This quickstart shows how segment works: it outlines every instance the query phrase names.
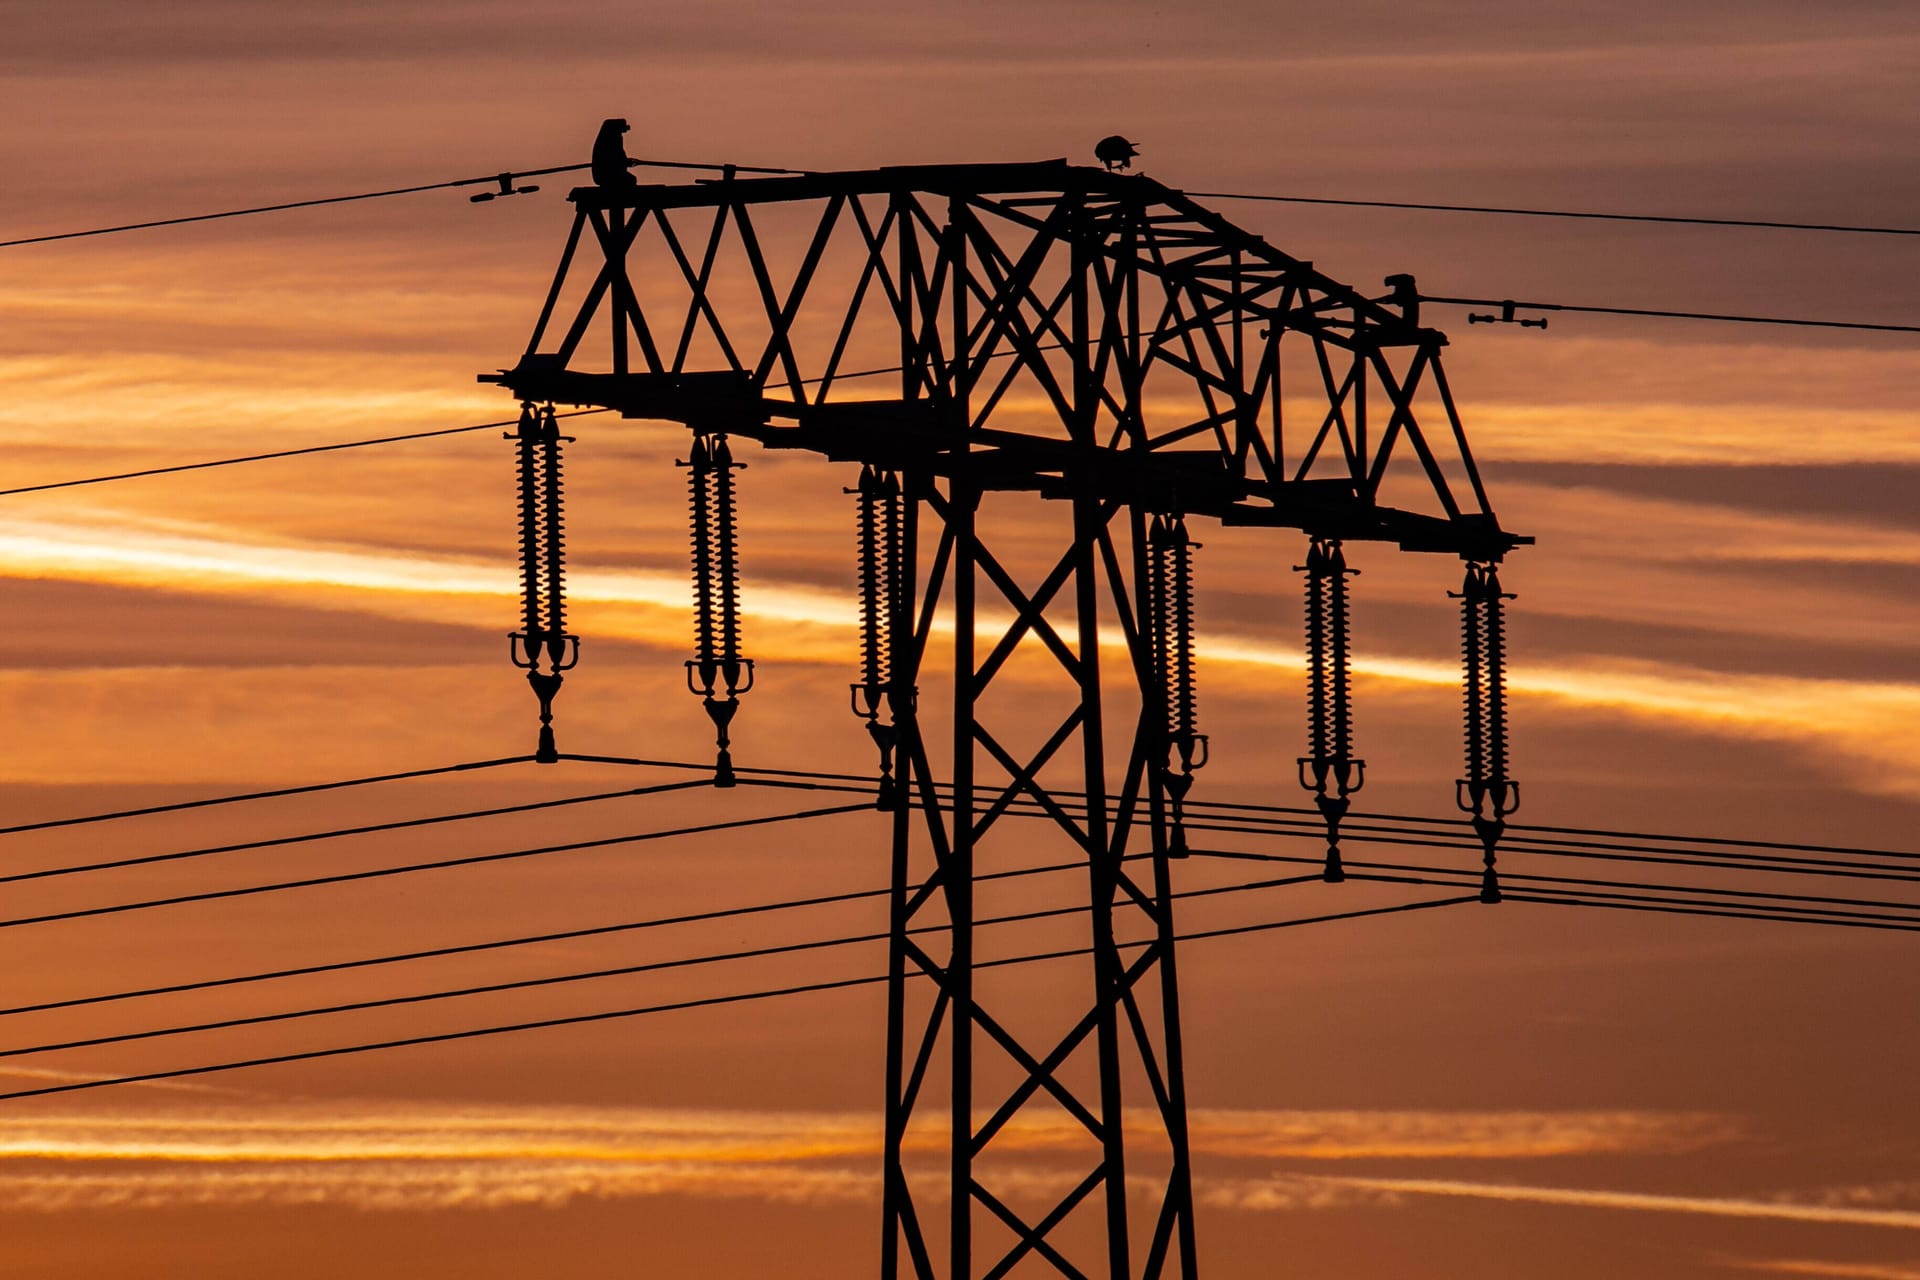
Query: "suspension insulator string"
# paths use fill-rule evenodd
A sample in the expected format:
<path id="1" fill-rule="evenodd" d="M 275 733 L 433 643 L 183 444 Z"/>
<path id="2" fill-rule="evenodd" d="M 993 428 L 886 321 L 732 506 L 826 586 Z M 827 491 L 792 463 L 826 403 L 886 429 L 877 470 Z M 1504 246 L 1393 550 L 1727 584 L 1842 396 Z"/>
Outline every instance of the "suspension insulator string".
<path id="1" fill-rule="evenodd" d="M 1151 629 L 1154 674 L 1163 705 L 1167 753 L 1162 765 L 1162 780 L 1170 802 L 1169 855 L 1186 856 L 1188 848 L 1184 824 L 1184 800 L 1192 786 L 1194 772 L 1208 763 L 1208 738 L 1198 732 L 1192 554 L 1199 544 L 1190 540 L 1181 514 L 1154 515 L 1149 528 L 1148 623 Z"/>
<path id="2" fill-rule="evenodd" d="M 730 752 L 730 724 L 738 706 L 738 697 L 752 688 L 755 665 L 740 652 L 737 498 L 732 472 L 745 465 L 734 461 L 724 433 L 697 433 L 686 466 L 689 470 L 690 515 L 694 606 L 695 656 L 686 663 L 688 689 L 703 698 L 703 706 L 715 726 L 717 752 L 714 785 L 724 787 L 736 784 Z"/>
<path id="3" fill-rule="evenodd" d="M 1504 602 L 1513 596 L 1502 591 L 1495 562 L 1468 562 L 1459 598 L 1462 602 L 1462 638 L 1466 755 L 1466 776 L 1456 783 L 1456 805 L 1469 816 L 1484 849 L 1480 901 L 1493 904 L 1502 900 L 1496 866 L 1497 847 L 1508 817 L 1520 807 L 1520 785 L 1508 776 L 1508 724 L 1506 710 L 1506 653 Z"/>
<path id="4" fill-rule="evenodd" d="M 1343 882 L 1345 875 L 1339 844 L 1339 828 L 1350 807 L 1350 797 L 1365 785 L 1365 762 L 1353 756 L 1350 613 L 1347 578 L 1359 571 L 1348 567 L 1340 540 L 1316 537 L 1311 540 L 1306 562 L 1295 570 L 1304 572 L 1308 711 L 1308 755 L 1297 760 L 1300 786 L 1312 792 L 1327 829 L 1328 848 L 1321 878 L 1328 882 Z"/>
<path id="5" fill-rule="evenodd" d="M 862 720 L 879 753 L 879 772 L 875 808 L 890 811 L 899 806 L 900 792 L 893 773 L 898 731 L 891 714 L 892 656 L 900 590 L 903 584 L 901 539 L 903 495 L 898 475 L 869 464 L 863 466 L 857 487 L 844 491 L 856 497 L 857 566 L 860 642 L 860 680 L 849 685 L 851 711 Z"/>
<path id="6" fill-rule="evenodd" d="M 559 435 L 552 404 L 539 408 L 526 401 L 514 434 L 517 454 L 522 597 L 522 629 L 509 637 L 513 664 L 527 671 L 527 679 L 539 702 L 539 731 L 535 760 L 542 763 L 558 762 L 551 706 L 563 682 L 563 673 L 578 664 L 579 640 L 565 629 L 563 484 L 562 443 L 572 438 Z"/>

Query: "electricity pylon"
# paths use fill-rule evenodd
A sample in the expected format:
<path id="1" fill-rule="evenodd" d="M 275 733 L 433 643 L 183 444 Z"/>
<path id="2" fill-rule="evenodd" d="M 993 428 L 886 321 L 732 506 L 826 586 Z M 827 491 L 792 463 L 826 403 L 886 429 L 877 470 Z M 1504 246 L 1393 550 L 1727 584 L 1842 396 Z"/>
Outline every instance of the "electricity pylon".
<path id="1" fill-rule="evenodd" d="M 962 1280 L 1023 1270 L 1124 1280 L 1197 1274 L 1171 876 L 1183 848 L 1179 804 L 1207 752 L 1194 705 L 1190 519 L 1305 531 L 1317 549 L 1312 590 L 1326 592 L 1342 539 L 1457 555 L 1483 576 L 1521 539 L 1493 516 L 1440 363 L 1445 336 L 1421 325 L 1411 279 L 1396 276 L 1383 298 L 1365 297 L 1147 177 L 1051 163 L 896 168 L 652 186 L 611 180 L 576 190 L 567 247 L 524 354 L 494 381 L 528 404 L 592 405 L 691 429 L 698 589 L 705 638 L 688 675 L 721 731 L 721 783 L 732 780 L 725 735 L 752 672 L 738 650 L 730 551 L 735 490 L 721 488 L 733 436 L 859 465 L 864 657 L 852 701 L 879 746 L 892 842 L 882 1275 Z M 1031 858 L 1031 841 L 1006 839 L 1001 820 L 1014 805 L 1038 807 L 1083 869 L 1089 932 L 1056 963 L 1085 965 L 1073 1011 L 1055 1026 L 1027 1026 L 976 930 L 979 886 Z M 1339 809 L 1360 776 L 1341 730 L 1318 735 L 1300 773 Z M 1344 725 L 1346 609 L 1339 594 L 1329 672 L 1334 721 Z M 1504 738 L 1493 780 L 1482 763 L 1463 796 L 1505 805 Z M 947 1160 L 923 1166 L 914 1134 L 940 1128 L 943 1091 Z M 1003 1157 L 1040 1142 L 1057 1162 L 1042 1178 Z M 1500 606 L 1497 583 L 1473 594 L 1473 620 Z"/>

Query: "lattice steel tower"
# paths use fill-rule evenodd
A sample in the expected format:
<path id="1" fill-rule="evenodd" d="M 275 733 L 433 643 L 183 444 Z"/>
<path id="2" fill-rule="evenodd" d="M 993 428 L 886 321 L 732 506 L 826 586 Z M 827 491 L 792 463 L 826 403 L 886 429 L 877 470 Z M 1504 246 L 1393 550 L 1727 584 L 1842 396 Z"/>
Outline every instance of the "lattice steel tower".
<path id="1" fill-rule="evenodd" d="M 1338 878 L 1337 824 L 1363 775 L 1348 734 L 1344 540 L 1380 540 L 1469 562 L 1470 710 L 1483 738 L 1459 793 L 1488 836 L 1487 897 L 1498 898 L 1491 851 L 1511 802 L 1497 664 L 1501 594 L 1493 566 L 1523 539 L 1502 530 L 1489 505 L 1439 363 L 1445 337 L 1421 325 L 1410 279 L 1371 300 L 1147 177 L 1053 163 L 913 167 L 654 186 L 613 180 L 577 190 L 566 252 L 524 354 L 497 381 L 527 405 L 590 405 L 689 427 L 701 641 L 688 673 L 724 740 L 752 674 L 736 618 L 731 438 L 855 464 L 864 650 L 851 697 L 878 746 L 893 840 L 882 1275 L 963 1279 L 1012 1273 L 1192 1278 L 1196 1265 L 1169 862 L 1183 853 L 1179 805 L 1205 756 L 1192 685 L 1192 520 L 1306 531 L 1309 602 L 1318 600 L 1313 733 L 1299 772 L 1329 818 L 1328 879 Z M 1078 1013 L 1055 1027 L 1018 1025 L 994 959 L 976 939 L 976 888 L 1034 853 L 1000 822 L 1013 805 L 1039 807 L 1085 871 L 1089 925 Z M 1001 1153 L 1041 1143 L 1060 1164 L 1052 1181 L 1010 1171 Z M 919 1163 L 929 1121 L 945 1161 Z M 1017 715 L 1002 687 L 1016 666 L 1023 684 Z M 1017 743 L 1038 713 L 1052 731 Z M 560 641 L 530 634 L 526 654 Z M 1033 690 L 1050 670 L 1051 705 Z"/>

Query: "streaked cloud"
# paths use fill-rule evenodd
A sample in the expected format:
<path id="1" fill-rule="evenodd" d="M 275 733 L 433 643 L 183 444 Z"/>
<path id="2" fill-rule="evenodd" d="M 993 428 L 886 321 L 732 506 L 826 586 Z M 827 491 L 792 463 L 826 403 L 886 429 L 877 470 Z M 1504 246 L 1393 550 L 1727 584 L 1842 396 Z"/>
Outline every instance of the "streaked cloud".
<path id="1" fill-rule="evenodd" d="M 1306 1180 L 1348 1191 L 1378 1193 L 1390 1196 L 1425 1196 L 1465 1198 L 1585 1208 L 1697 1215 L 1718 1217 L 1920 1230 L 1920 1209 L 1850 1207 L 1785 1199 L 1725 1198 L 1416 1178 L 1314 1177 Z M 1268 1207 L 1251 1200 L 1246 1207 Z"/>
<path id="2" fill-rule="evenodd" d="M 359 546 L 237 539 L 212 526 L 150 518 L 33 519 L 0 519 L 0 560 L 13 574 L 70 580 L 274 595 L 412 620 L 453 621 L 492 631 L 510 614 L 513 578 L 506 564 L 448 555 L 407 555 Z M 1899 682 L 1740 675 L 1680 665 L 1597 659 L 1519 665 L 1509 679 L 1515 695 L 1572 710 L 1645 717 L 1699 732 L 1790 743 L 1851 767 L 1850 786 L 1905 795 L 1920 793 L 1920 686 Z M 682 646 L 688 588 L 678 571 L 586 569 L 571 576 L 570 592 L 580 623 L 590 633 L 675 648 Z M 808 586 L 762 582 L 751 591 L 753 617 L 788 660 L 837 658 L 854 621 L 851 601 L 842 594 Z M 1202 635 L 1201 657 L 1227 680 L 1235 669 L 1299 671 L 1300 653 L 1262 638 L 1216 633 Z M 1356 672 L 1379 685 L 1451 690 L 1459 678 L 1450 662 L 1372 656 L 1355 662 Z M 42 696 L 53 680 L 93 680 L 89 674 L 20 673 L 0 680 L 0 699 L 15 680 Z M 1884 530 L 1882 554 L 1905 559 L 1920 553 L 1920 539 Z"/>
<path id="3" fill-rule="evenodd" d="M 1331 1111 L 1299 1112 L 1194 1110 L 1189 1117 L 1195 1150 L 1231 1156 L 1315 1159 L 1531 1159 L 1561 1156 L 1613 1154 L 1682 1154 L 1729 1142 L 1740 1134 L 1739 1126 L 1729 1117 L 1704 1113 L 1611 1112 Z"/>
<path id="4" fill-rule="evenodd" d="M 193 1204 L 324 1203 L 367 1209 L 433 1209 L 561 1204 L 573 1199 L 683 1194 L 818 1203 L 876 1199 L 875 1162 L 882 1149 L 878 1118 L 870 1114 L 570 1108 L 264 1104 L 257 1108 L 16 1116 L 0 1130 L 0 1186 L 11 1208 L 36 1210 Z M 1684 1113 L 1582 1112 L 1284 1112 L 1210 1110 L 1195 1113 L 1195 1155 L 1312 1160 L 1415 1158 L 1531 1159 L 1546 1155 L 1665 1154 L 1723 1140 L 1735 1131 L 1724 1117 Z M 1070 1126 L 1021 1119 L 1005 1132 L 1002 1149 L 1030 1154 L 1086 1147 L 1086 1135 Z M 1077 1177 L 1042 1167 L 1013 1167 L 997 1184 L 1022 1194 L 1056 1192 Z M 1247 1207 L 1281 1207 L 1272 1187 L 1228 1181 L 1208 1184 L 1207 1199 Z M 1286 1207 L 1310 1206 L 1349 1192 L 1297 1179 Z M 937 1165 L 946 1134 L 933 1128 L 910 1135 L 906 1151 Z M 1129 1123 L 1145 1138 L 1153 1128 L 1144 1112 Z"/>
<path id="5" fill-rule="evenodd" d="M 1727 1260 L 1726 1266 L 1781 1275 L 1826 1278 L 1830 1280 L 1920 1280 L 1920 1264 L 1899 1264 L 1847 1262 L 1794 1259 L 1771 1260 Z"/>

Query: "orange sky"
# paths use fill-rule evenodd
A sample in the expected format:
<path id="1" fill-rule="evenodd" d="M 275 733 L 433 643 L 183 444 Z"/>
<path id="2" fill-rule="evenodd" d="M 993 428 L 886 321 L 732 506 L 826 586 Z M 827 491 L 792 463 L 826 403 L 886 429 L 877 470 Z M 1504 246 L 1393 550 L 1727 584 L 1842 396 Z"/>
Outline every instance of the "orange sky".
<path id="1" fill-rule="evenodd" d="M 328 1 L 285 14 L 238 0 L 79 0 L 10 14 L 0 49 L 0 238 L 582 160 L 599 119 L 624 114 L 633 155 L 816 168 L 1071 157 L 1116 130 L 1140 142 L 1144 172 L 1179 188 L 1913 225 L 1920 29 L 1900 4 L 1383 4 L 645 4 Z M 1904 937 L 1512 905 L 1199 943 L 1183 959 L 1203 1268 L 1218 1278 L 1920 1277 L 1915 953 Z M 1910 847 L 1920 804 L 1919 626 L 1920 354 L 1908 338 L 1555 316 L 1545 334 L 1440 314 L 1451 380 L 1504 525 L 1540 538 L 1512 558 L 1516 759 L 1531 821 Z M 866 986 L 827 995 L 0 1105 L 0 1277 L 582 1276 L 607 1272 L 841 1278 L 874 1268 L 881 997 Z M 488 433 L 0 500 L 0 769 L 7 821 L 517 753 L 531 747 L 531 698 L 504 657 L 514 604 L 509 447 Z M 563 177 L 534 195 L 475 207 L 458 192 L 0 251 L 0 416 L 9 446 L 0 487 L 510 417 L 506 397 L 473 381 L 520 351 L 566 231 Z M 880 819 L 856 816 L 0 933 L 0 1003 L 6 1004 L 878 885 L 887 871 Z M 1401 270 L 1435 293 L 1916 323 L 1912 241 L 1220 203 L 1235 221 L 1363 290 Z M 559 700 L 563 748 L 700 759 L 710 736 L 686 693 L 682 432 L 656 424 L 582 419 L 568 459 L 574 602 L 587 654 Z M 737 727 L 743 762 L 865 770 L 870 751 L 844 706 L 853 643 L 847 467 L 748 451 L 743 483 L 749 647 L 764 665 Z M 1290 804 L 1302 724 L 1295 536 L 1205 528 L 1200 537 L 1202 710 L 1215 752 L 1199 795 Z M 1372 809 L 1441 814 L 1459 766 L 1450 563 L 1358 547 L 1359 732 Z M 870 972 L 872 946 L 376 1014 L 0 1062 L 8 1088 Z M 2 916 L 779 811 L 792 797 L 743 792 L 634 800 L 99 876 L 10 885 Z M 0 1049 L 112 1030 L 884 928 L 870 902 L 221 994 L 0 1019 Z M 617 769 L 504 771 L 1 841 L 6 872 L 634 785 Z M 1308 885 L 1193 908 L 1197 928 L 1388 901 L 1377 891 Z M 1031 1195 L 1060 1178 L 1039 1124 L 1016 1135 Z M 1071 1004 L 1077 968 L 1029 978 L 1023 1008 Z M 1005 936 L 1009 950 L 1071 936 L 1044 926 Z M 1194 864 L 1182 885 L 1226 884 L 1236 872 Z"/>

